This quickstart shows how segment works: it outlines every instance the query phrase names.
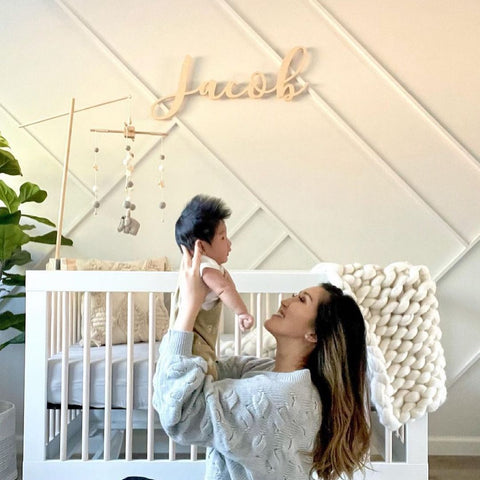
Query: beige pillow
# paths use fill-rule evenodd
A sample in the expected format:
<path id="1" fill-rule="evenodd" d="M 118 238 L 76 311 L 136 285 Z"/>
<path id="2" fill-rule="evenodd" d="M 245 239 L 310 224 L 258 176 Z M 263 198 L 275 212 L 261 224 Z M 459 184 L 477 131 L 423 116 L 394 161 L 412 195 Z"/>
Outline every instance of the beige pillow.
<path id="1" fill-rule="evenodd" d="M 162 271 L 169 270 L 167 258 L 163 258 L 134 261 L 113 261 L 94 259 L 83 259 L 61 258 L 61 270 L 98 270 L 147 271 Z M 87 316 L 90 320 L 90 330 L 91 344 L 98 346 L 105 344 L 106 314 L 106 294 L 102 292 L 92 292 L 90 296 L 89 311 Z M 122 344 L 127 342 L 127 320 L 128 300 L 127 293 L 116 293 L 111 293 L 112 344 Z M 149 306 L 149 293 L 137 292 L 132 295 L 134 328 L 134 342 L 148 342 Z M 154 306 L 156 333 L 156 340 L 160 341 L 168 329 L 169 317 L 167 309 L 164 303 L 164 293 L 155 293 L 154 298 Z M 50 259 L 47 269 L 54 269 L 54 259 Z M 83 299 L 84 295 L 82 293 L 82 324 L 85 317 Z"/>
<path id="2" fill-rule="evenodd" d="M 90 319 L 90 336 L 92 345 L 105 345 L 106 335 L 106 296 L 104 292 L 95 292 L 90 295 L 89 315 L 86 317 Z M 127 343 L 127 320 L 128 304 L 127 293 L 111 293 L 112 344 L 123 344 Z M 134 306 L 133 310 L 134 332 L 134 343 L 149 341 L 149 294 L 137 292 L 132 295 L 132 299 Z M 155 329 L 155 336 L 157 341 L 162 339 L 168 328 L 169 316 L 163 300 L 163 293 L 156 293 L 154 297 Z M 82 320 L 85 318 L 82 302 Z"/>

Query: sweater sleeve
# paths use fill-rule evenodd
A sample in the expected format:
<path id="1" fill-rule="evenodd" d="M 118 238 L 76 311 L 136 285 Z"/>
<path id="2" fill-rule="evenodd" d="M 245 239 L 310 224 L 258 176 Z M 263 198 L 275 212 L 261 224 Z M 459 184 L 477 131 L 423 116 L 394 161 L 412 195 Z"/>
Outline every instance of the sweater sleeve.
<path id="1" fill-rule="evenodd" d="M 272 369 L 274 365 L 274 361 L 269 358 L 261 358 L 250 356 L 229 356 L 217 360 L 218 380 L 227 379 L 225 378 L 237 379 L 241 378 L 249 372 L 262 371 L 267 371 Z"/>
<path id="2" fill-rule="evenodd" d="M 244 378 L 226 378 L 216 381 L 206 374 L 207 366 L 203 358 L 192 355 L 193 334 L 189 332 L 181 332 L 170 330 L 162 341 L 154 381 L 154 391 L 153 404 L 158 413 L 163 427 L 169 436 L 180 444 L 195 444 L 213 448 L 226 457 L 243 464 L 247 468 L 256 468 L 253 464 L 249 466 L 250 458 L 256 458 L 253 452 L 272 449 L 264 458 L 271 458 L 275 444 L 270 437 L 271 431 L 284 432 L 290 423 L 295 427 L 299 422 L 306 426 L 313 422 L 302 413 L 291 412 L 289 406 L 295 403 L 297 392 L 291 390 L 291 382 L 274 381 L 270 376 L 271 372 L 248 375 Z M 299 404 L 295 409 L 308 410 L 317 418 L 319 414 L 318 408 L 312 409 L 312 399 L 311 388 L 307 386 L 307 403 L 311 406 L 303 408 Z M 243 369 L 253 365 L 252 360 L 247 358 L 242 366 L 230 367 L 230 371 L 240 375 L 245 373 Z M 301 383 L 312 384 L 308 375 L 302 374 L 304 378 Z M 281 443 L 275 448 L 281 449 Z"/>

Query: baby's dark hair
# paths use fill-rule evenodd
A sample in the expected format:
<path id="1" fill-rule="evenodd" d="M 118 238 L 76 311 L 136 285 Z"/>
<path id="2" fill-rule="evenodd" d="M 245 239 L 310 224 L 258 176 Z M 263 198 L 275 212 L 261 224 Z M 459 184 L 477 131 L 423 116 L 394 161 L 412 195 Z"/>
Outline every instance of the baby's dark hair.
<path id="1" fill-rule="evenodd" d="M 189 251 L 193 251 L 196 239 L 207 241 L 210 244 L 220 222 L 230 217 L 231 211 L 220 198 L 212 197 L 205 195 L 197 195 L 188 202 L 177 221 L 175 225 L 175 238 L 178 246 L 184 245 Z"/>

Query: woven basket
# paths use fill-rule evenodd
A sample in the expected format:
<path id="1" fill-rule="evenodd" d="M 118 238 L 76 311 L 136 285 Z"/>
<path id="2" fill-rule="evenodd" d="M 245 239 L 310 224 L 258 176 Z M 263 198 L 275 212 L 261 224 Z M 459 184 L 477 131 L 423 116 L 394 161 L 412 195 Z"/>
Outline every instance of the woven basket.
<path id="1" fill-rule="evenodd" d="M 15 480 L 17 477 L 15 431 L 15 408 L 14 404 L 6 401 L 0 401 L 0 479 L 5 480 Z"/>

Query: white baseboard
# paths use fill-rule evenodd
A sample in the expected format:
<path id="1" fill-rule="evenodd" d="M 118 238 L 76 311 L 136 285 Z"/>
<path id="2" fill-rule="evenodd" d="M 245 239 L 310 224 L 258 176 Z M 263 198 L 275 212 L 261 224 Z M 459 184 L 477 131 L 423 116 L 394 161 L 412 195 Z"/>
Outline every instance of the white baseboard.
<path id="1" fill-rule="evenodd" d="M 433 455 L 446 456 L 450 455 L 457 456 L 480 456 L 480 437 L 478 436 L 461 437 L 457 436 L 429 436 L 429 455 Z"/>

